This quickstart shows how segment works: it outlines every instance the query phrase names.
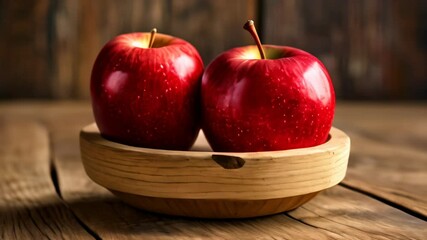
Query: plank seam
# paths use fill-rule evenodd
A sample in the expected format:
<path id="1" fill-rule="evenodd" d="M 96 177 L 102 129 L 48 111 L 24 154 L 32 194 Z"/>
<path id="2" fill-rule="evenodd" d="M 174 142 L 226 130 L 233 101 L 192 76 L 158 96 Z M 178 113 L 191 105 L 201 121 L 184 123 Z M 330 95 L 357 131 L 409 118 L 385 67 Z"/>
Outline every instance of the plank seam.
<path id="1" fill-rule="evenodd" d="M 304 208 L 305 210 L 310 212 L 318 217 L 323 219 L 349 228 L 369 235 L 370 236 L 377 236 L 378 234 L 378 233 L 370 231 L 367 231 L 363 229 L 361 229 L 350 224 L 345 224 L 344 222 L 340 222 L 328 217 L 321 215 L 310 209 L 306 207 L 302 206 L 301 208 Z M 387 239 L 393 239 L 394 235 L 391 235 L 387 233 L 383 232 L 380 234 L 383 234 L 386 238 Z M 379 235 L 378 237 L 380 237 Z"/>
<path id="2" fill-rule="evenodd" d="M 97 232 L 92 229 L 77 216 L 77 215 L 65 200 L 62 195 L 59 182 L 58 173 L 54 158 L 55 155 L 53 149 L 53 144 L 51 140 L 51 136 L 49 136 L 50 153 L 50 175 L 52 183 L 55 189 L 56 194 L 63 203 L 70 211 L 71 215 L 75 218 L 78 224 L 90 235 L 95 239 L 98 240 L 102 240 L 102 239 Z"/>
<path id="3" fill-rule="evenodd" d="M 299 219 L 293 216 L 287 212 L 285 213 L 284 213 L 287 217 L 291 218 L 291 219 L 301 223 L 305 225 L 316 229 L 320 229 L 330 233 L 338 235 L 344 238 L 346 237 L 341 234 L 336 232 L 334 232 L 328 229 L 320 227 L 310 224 L 306 222 L 301 219 Z"/>
<path id="4" fill-rule="evenodd" d="M 381 202 L 392 207 L 404 212 L 412 216 L 420 219 L 427 222 L 427 216 L 426 216 L 419 212 L 392 201 L 380 196 L 376 195 L 375 194 L 343 182 L 342 181 L 339 185 L 347 189 L 351 190 L 369 197 Z"/>

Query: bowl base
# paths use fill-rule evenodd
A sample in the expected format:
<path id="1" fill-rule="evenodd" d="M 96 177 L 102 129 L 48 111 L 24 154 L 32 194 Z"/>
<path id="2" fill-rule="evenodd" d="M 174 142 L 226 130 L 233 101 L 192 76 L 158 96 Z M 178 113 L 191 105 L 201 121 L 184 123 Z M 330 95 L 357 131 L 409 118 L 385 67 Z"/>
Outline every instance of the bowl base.
<path id="1" fill-rule="evenodd" d="M 218 199 L 184 199 L 168 198 L 150 197 L 117 191 L 109 189 L 111 192 L 126 203 L 133 206 L 147 211 L 169 215 L 190 217 L 203 218 L 219 218 L 223 219 L 242 218 L 246 218 L 270 215 L 292 210 L 307 202 L 317 195 L 319 192 L 310 193 L 291 197 L 263 200 L 240 200 Z"/>

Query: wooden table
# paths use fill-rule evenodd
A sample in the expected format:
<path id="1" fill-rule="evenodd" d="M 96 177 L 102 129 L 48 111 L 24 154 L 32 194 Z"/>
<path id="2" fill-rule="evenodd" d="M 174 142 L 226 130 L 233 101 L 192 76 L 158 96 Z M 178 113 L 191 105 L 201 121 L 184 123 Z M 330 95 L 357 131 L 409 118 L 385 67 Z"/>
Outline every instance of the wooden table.
<path id="1" fill-rule="evenodd" d="M 266 217 L 241 220 L 207 220 L 165 216 L 137 210 L 122 203 L 110 193 L 90 180 L 84 172 L 80 158 L 78 138 L 80 128 L 93 121 L 90 104 L 86 102 L 0 102 L 0 239 L 105 239 L 283 239 L 427 239 L 427 103 L 342 103 L 338 104 L 334 126 L 343 130 L 351 137 L 352 147 L 347 176 L 341 184 L 323 192 L 311 201 L 293 211 Z"/>

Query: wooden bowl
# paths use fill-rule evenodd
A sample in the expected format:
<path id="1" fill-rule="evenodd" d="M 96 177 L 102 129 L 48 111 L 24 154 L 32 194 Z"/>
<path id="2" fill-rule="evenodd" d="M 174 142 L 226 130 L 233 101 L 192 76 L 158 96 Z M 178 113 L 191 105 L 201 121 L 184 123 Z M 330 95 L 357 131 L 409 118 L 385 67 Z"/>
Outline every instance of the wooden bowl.
<path id="1" fill-rule="evenodd" d="M 129 204 L 145 210 L 165 214 L 206 218 L 242 218 L 269 215 L 294 209 L 313 198 L 318 192 L 338 184 L 344 177 L 346 172 L 350 147 L 350 139 L 345 133 L 335 128 L 331 128 L 329 141 L 321 145 L 308 148 L 278 151 L 234 153 L 211 152 L 202 132 L 191 151 L 176 151 L 133 147 L 106 140 L 100 134 L 96 124 L 92 124 L 82 129 L 80 136 L 81 155 L 86 173 L 92 180 L 108 189 L 125 202 Z"/>

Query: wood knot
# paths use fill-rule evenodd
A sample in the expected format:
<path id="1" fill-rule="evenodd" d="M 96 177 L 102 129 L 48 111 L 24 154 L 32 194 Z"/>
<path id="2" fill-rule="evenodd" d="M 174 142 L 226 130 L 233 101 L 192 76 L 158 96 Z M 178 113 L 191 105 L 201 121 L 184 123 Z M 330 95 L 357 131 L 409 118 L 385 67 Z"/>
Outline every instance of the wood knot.
<path id="1" fill-rule="evenodd" d="M 224 155 L 219 155 L 213 154 L 212 157 L 213 160 L 218 164 L 225 169 L 238 169 L 244 166 L 245 162 L 245 161 L 243 158 L 234 156 Z"/>

